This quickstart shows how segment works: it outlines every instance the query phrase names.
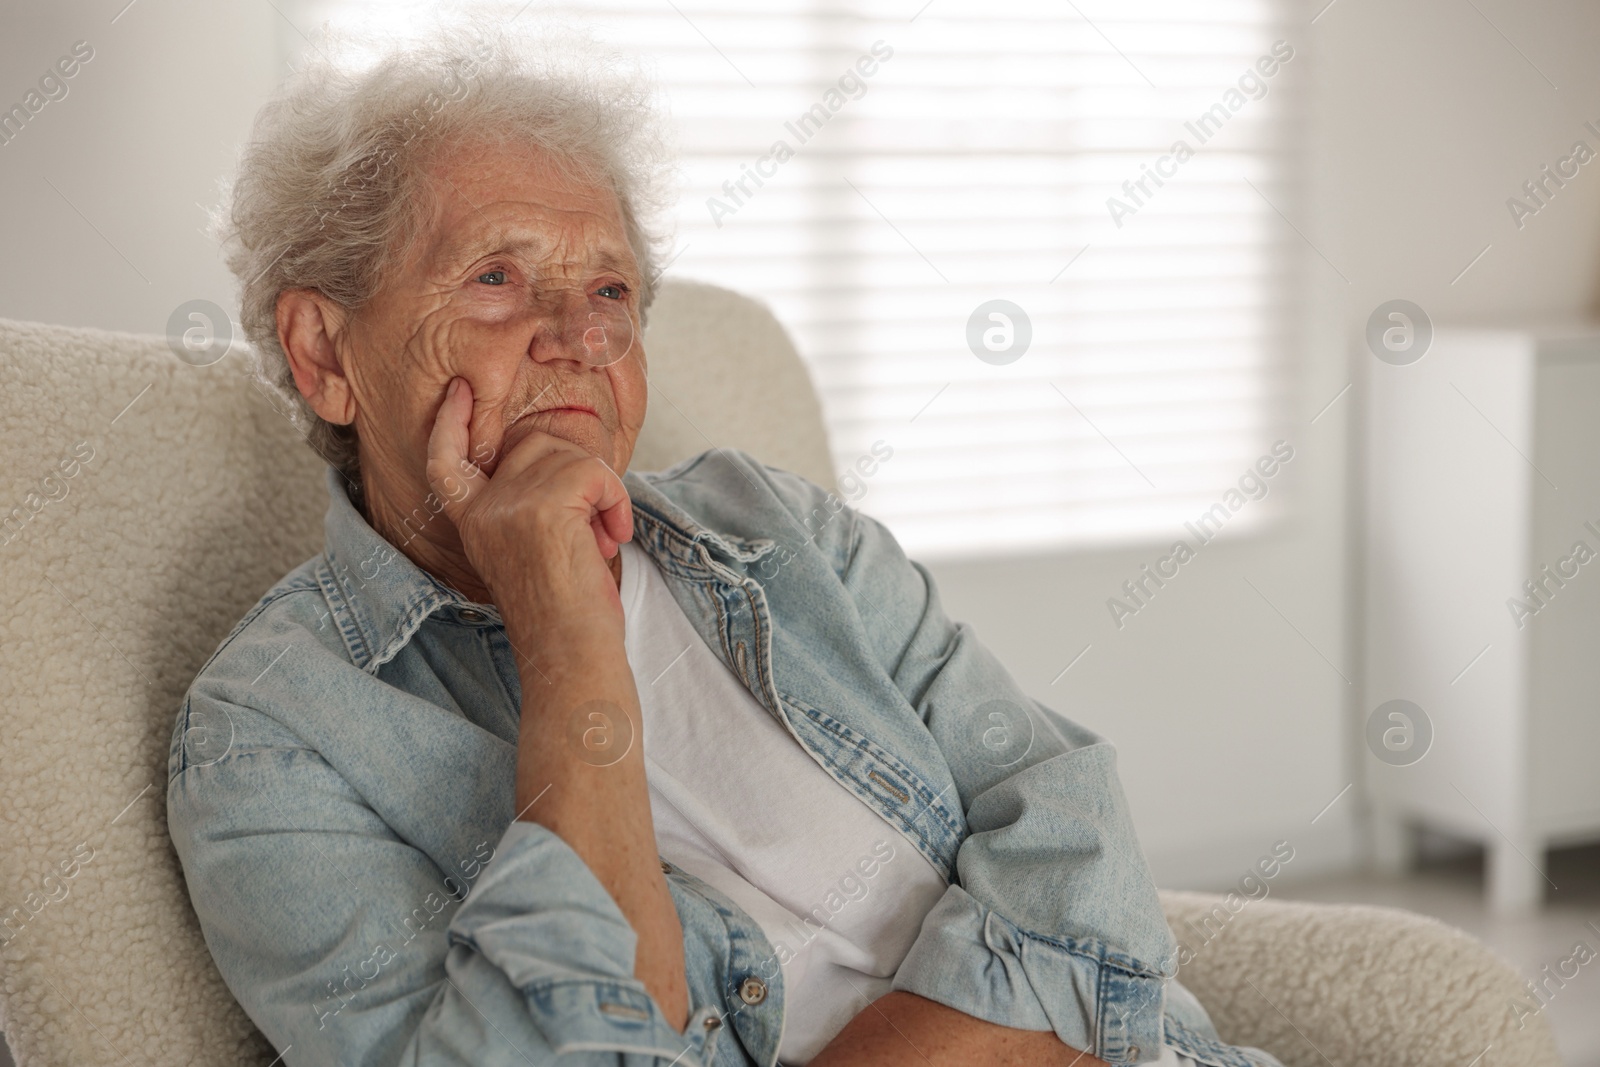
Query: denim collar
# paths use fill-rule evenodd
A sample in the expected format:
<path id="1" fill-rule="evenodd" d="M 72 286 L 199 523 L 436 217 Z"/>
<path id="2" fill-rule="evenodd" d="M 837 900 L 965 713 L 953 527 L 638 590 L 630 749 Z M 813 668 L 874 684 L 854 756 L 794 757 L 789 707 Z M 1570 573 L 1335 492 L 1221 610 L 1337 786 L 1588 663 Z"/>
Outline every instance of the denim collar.
<path id="1" fill-rule="evenodd" d="M 437 612 L 463 625 L 500 625 L 503 621 L 495 605 L 476 602 L 419 567 L 369 524 L 349 499 L 342 474 L 329 465 L 323 473 L 329 501 L 324 524 L 325 546 L 314 570 L 355 666 L 371 674 L 398 654 L 426 620 Z M 633 505 L 636 543 L 668 573 L 703 579 L 710 573 L 712 561 L 738 566 L 766 554 L 776 543 L 766 538 L 749 539 L 711 529 L 697 520 L 658 486 L 678 469 L 665 475 L 625 472 L 623 480 Z"/>

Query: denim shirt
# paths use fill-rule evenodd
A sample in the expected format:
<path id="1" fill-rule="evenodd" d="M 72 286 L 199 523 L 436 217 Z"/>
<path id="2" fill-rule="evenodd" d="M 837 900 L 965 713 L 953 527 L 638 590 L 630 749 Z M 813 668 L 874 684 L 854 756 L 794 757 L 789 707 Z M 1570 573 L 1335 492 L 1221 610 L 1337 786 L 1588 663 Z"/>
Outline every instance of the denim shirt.
<path id="1" fill-rule="evenodd" d="M 287 575 L 236 625 L 192 683 L 177 718 L 169 756 L 168 825 L 207 944 L 230 991 L 289 1064 L 649 1065 L 774 1065 L 783 1025 L 784 997 L 777 957 L 758 924 L 719 891 L 662 862 L 682 928 L 691 1015 L 679 1034 L 633 974 L 636 935 L 608 892 L 564 839 L 513 810 L 520 700 L 517 666 L 495 607 L 472 602 L 419 568 L 364 521 L 329 468 L 325 550 Z M 825 771 L 887 821 L 949 881 L 892 981 L 894 986 L 1005 1026 L 1043 1031 L 1115 1065 L 1155 1060 L 1165 1042 L 1206 1065 L 1275 1067 L 1268 1054 L 1222 1045 L 1200 1005 L 1173 980 L 1177 953 L 1117 780 L 1113 746 L 1026 695 L 966 626 L 945 616 L 928 571 L 905 557 L 886 528 L 815 485 L 734 451 L 713 450 L 661 473 L 626 474 L 639 546 L 657 562 L 674 597 L 708 645 Z"/>

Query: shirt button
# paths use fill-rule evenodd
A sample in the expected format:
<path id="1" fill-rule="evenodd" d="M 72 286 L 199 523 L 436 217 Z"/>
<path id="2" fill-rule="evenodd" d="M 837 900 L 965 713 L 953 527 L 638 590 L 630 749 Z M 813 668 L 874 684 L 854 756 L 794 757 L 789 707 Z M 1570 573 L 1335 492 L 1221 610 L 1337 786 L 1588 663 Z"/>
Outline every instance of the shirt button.
<path id="1" fill-rule="evenodd" d="M 722 1025 L 722 1021 L 720 1017 L 712 1016 L 706 1018 L 703 1023 L 703 1027 L 705 1031 L 710 1032 L 720 1029 Z"/>
<path id="2" fill-rule="evenodd" d="M 667 862 L 663 861 L 660 864 L 662 872 L 669 874 L 671 873 L 671 867 Z"/>
<path id="3" fill-rule="evenodd" d="M 459 611 L 459 616 L 462 621 L 475 623 L 485 621 L 487 617 L 483 612 L 470 608 L 464 608 Z"/>
<path id="4" fill-rule="evenodd" d="M 752 1006 L 760 1004 L 765 1000 L 767 993 L 767 988 L 764 982 L 757 977 L 749 976 L 739 986 L 739 996 L 744 1003 Z"/>

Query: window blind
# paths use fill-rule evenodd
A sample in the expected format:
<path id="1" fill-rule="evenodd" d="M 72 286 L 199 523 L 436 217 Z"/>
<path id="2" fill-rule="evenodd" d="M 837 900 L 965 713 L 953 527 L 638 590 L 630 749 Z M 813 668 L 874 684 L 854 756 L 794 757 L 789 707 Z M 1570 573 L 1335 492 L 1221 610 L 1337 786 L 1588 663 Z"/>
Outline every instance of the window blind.
<path id="1" fill-rule="evenodd" d="M 767 301 L 791 332 L 819 390 L 840 471 L 870 455 L 853 503 L 889 524 L 909 552 L 925 557 L 1170 541 L 1232 490 L 1281 433 L 1291 383 L 1288 330 L 1306 246 L 1299 229 L 1294 134 L 1303 116 L 1295 75 L 1307 62 L 1277 0 L 1203 2 L 1019 0 L 1003 5 L 940 0 L 595 0 L 536 7 L 590 25 L 601 39 L 651 58 L 677 129 L 684 174 L 670 274 L 716 282 Z M 305 0 L 302 17 L 405 25 L 417 8 L 356 0 Z M 1224 535 L 1260 526 L 1284 503 L 1276 489 L 1230 516 Z M 1022 310 L 996 319 L 975 311 L 997 299 Z M 986 349 L 983 335 L 998 346 L 1031 333 L 1023 354 Z"/>

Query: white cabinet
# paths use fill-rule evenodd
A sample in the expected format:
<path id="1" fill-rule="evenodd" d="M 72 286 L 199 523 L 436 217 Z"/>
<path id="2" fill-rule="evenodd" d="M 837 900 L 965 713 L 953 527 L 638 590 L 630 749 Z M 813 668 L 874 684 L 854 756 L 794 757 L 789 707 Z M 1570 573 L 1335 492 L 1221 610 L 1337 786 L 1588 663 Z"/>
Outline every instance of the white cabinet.
<path id="1" fill-rule="evenodd" d="M 1407 700 L 1422 710 L 1417 723 L 1386 715 L 1364 735 L 1363 761 L 1379 856 L 1387 865 L 1405 865 L 1413 827 L 1422 825 L 1479 840 L 1487 847 L 1489 897 L 1499 910 L 1533 907 L 1549 887 L 1543 852 L 1552 845 L 1600 839 L 1600 325 L 1559 328 L 1439 330 L 1424 357 L 1403 367 L 1361 357 L 1365 387 L 1364 720 L 1389 700 Z M 1419 760 L 1422 736 L 1431 727 L 1431 743 Z"/>

